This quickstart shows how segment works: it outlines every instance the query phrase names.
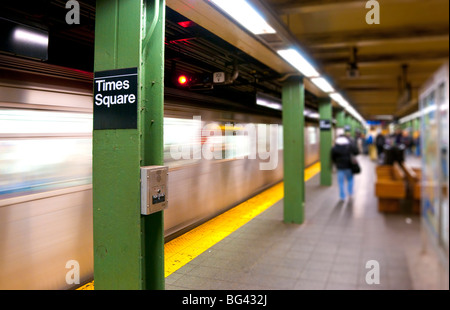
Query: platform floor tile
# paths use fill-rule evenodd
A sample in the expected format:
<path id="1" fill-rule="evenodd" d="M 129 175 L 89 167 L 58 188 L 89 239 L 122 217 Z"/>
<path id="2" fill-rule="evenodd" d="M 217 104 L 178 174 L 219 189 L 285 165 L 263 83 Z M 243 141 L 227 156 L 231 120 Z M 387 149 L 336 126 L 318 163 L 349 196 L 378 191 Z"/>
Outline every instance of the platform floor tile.
<path id="1" fill-rule="evenodd" d="M 415 288 L 416 270 L 412 269 L 413 261 L 420 251 L 420 217 L 409 213 L 395 214 L 383 214 L 378 212 L 376 198 L 374 194 L 375 165 L 368 157 L 359 156 L 363 172 L 355 177 L 355 194 L 352 200 L 339 202 L 336 175 L 334 174 L 333 187 L 321 187 L 318 174 L 306 183 L 305 222 L 301 225 L 283 223 L 283 199 L 202 253 L 166 278 L 166 289 L 178 289 L 201 290 L 209 289 L 232 290 L 256 290 L 260 289 L 279 290 L 334 290 L 411 289 Z M 379 263 L 380 284 L 368 284 L 366 278 L 372 268 L 366 266 L 368 262 L 374 260 Z"/>

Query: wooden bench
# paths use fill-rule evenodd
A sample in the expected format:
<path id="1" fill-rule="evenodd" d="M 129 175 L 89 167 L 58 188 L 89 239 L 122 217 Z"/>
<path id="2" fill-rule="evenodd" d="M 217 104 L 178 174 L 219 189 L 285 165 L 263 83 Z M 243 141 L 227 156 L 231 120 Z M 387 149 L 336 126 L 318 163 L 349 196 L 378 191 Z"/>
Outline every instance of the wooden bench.
<path id="1" fill-rule="evenodd" d="M 402 163 L 402 168 L 405 173 L 407 181 L 409 195 L 413 201 L 413 205 L 412 209 L 414 214 L 420 214 L 421 206 L 421 169 L 417 168 L 413 168 L 406 163 Z"/>
<path id="2" fill-rule="evenodd" d="M 407 195 L 405 178 L 405 174 L 399 164 L 396 162 L 392 165 L 381 165 L 376 168 L 377 180 L 375 184 L 375 193 L 378 198 L 378 210 L 381 212 L 399 212 L 402 200 L 406 198 Z"/>

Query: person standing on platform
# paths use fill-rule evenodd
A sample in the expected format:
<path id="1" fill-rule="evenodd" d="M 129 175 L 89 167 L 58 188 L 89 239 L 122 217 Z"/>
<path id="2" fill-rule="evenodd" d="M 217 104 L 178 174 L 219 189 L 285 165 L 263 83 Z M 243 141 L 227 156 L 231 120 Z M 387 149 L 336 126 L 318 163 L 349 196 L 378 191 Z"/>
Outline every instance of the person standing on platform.
<path id="1" fill-rule="evenodd" d="M 384 136 L 381 131 L 379 131 L 377 136 L 376 137 L 375 142 L 377 150 L 377 157 L 380 158 L 384 150 L 384 146 L 386 142 L 386 140 Z"/>
<path id="2" fill-rule="evenodd" d="M 406 154 L 407 156 L 412 155 L 413 141 L 413 139 L 407 130 L 404 130 L 401 142 L 404 145 Z"/>
<path id="3" fill-rule="evenodd" d="M 337 173 L 339 188 L 340 201 L 344 201 L 346 199 L 345 186 L 345 181 L 347 181 L 347 191 L 350 199 L 352 199 L 353 193 L 353 174 L 351 168 L 351 155 L 359 155 L 358 149 L 346 135 L 342 134 L 337 138 L 333 147 L 331 153 L 332 160 L 335 165 L 337 169 Z"/>

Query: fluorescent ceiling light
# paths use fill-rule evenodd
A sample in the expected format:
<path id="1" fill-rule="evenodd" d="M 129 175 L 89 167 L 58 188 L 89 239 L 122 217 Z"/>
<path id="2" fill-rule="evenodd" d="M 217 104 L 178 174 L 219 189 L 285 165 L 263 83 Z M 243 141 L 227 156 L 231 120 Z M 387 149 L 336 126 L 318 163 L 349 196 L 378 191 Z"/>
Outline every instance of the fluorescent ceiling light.
<path id="1" fill-rule="evenodd" d="M 360 121 L 363 125 L 366 123 L 364 119 L 353 107 L 353 106 L 348 103 L 340 93 L 335 92 L 330 94 L 330 97 L 335 101 L 342 107 L 350 114 L 355 118 Z"/>
<path id="2" fill-rule="evenodd" d="M 299 52 L 294 49 L 288 49 L 286 50 L 280 50 L 279 49 L 278 54 L 282 57 L 305 76 L 309 78 L 313 77 L 317 77 L 320 75 L 316 70 Z"/>
<path id="3" fill-rule="evenodd" d="M 273 109 L 282 111 L 282 105 L 279 103 L 262 99 L 258 98 L 257 101 L 257 105 L 264 106 Z"/>
<path id="4" fill-rule="evenodd" d="M 45 35 L 38 32 L 34 32 L 31 30 L 23 29 L 17 28 L 19 29 L 14 30 L 13 37 L 14 40 L 23 43 L 28 44 L 34 44 L 44 46 L 48 46 L 48 36 Z"/>
<path id="5" fill-rule="evenodd" d="M 243 0 L 210 0 L 212 2 L 232 17 L 237 21 L 243 26 L 256 35 L 264 34 L 277 33 L 264 19 L 247 1 Z"/>
<path id="6" fill-rule="evenodd" d="M 347 109 L 350 105 L 342 96 L 341 94 L 337 93 L 333 93 L 329 95 L 331 96 L 330 97 L 345 109 Z"/>
<path id="7" fill-rule="evenodd" d="M 313 83 L 323 91 L 327 93 L 328 93 L 334 92 L 334 89 L 329 82 L 325 79 L 321 77 L 317 77 L 319 78 L 312 78 L 311 81 Z"/>
<path id="8" fill-rule="evenodd" d="M 402 124 L 417 118 L 419 118 L 430 113 L 437 111 L 437 106 L 435 105 L 431 106 L 429 106 L 423 109 L 404 117 L 399 120 L 399 123 Z M 448 107 L 447 105 L 444 105 L 440 107 L 441 112 L 442 111 L 444 111 L 449 108 Z M 392 115 L 390 120 L 394 119 L 393 118 Z M 376 117 L 379 119 L 380 115 Z"/>
<path id="9" fill-rule="evenodd" d="M 399 122 L 401 124 L 402 124 L 417 118 L 420 118 L 422 115 L 421 111 L 417 111 L 417 112 L 411 114 L 400 119 Z"/>

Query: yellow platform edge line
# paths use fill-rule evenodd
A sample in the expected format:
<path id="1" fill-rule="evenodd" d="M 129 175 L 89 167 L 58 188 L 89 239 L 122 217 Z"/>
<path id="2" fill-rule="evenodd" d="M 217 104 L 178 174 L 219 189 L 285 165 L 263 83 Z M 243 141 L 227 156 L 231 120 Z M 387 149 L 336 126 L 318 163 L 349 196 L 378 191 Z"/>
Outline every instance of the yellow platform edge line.
<path id="1" fill-rule="evenodd" d="M 219 242 L 263 212 L 274 205 L 284 197 L 284 183 L 280 182 L 257 195 L 203 224 L 180 236 L 166 243 L 164 247 L 165 253 L 165 277 L 167 277 Z M 305 169 L 304 176 L 305 182 L 313 177 L 320 172 L 320 162 L 319 162 Z M 78 290 L 94 290 L 94 281 L 82 286 Z"/>

